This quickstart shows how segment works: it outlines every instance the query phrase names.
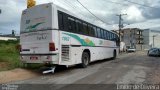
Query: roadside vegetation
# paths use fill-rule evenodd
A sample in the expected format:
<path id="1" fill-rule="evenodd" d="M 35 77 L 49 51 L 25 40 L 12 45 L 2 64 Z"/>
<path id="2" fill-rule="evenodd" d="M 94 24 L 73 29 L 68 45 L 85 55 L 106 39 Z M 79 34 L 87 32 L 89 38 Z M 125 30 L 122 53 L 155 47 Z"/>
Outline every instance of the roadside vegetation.
<path id="1" fill-rule="evenodd" d="M 0 71 L 4 71 L 13 69 L 18 68 L 23 68 L 30 69 L 34 70 L 32 69 L 37 69 L 43 66 L 42 64 L 30 64 L 26 67 L 24 67 L 20 60 L 20 58 L 19 51 L 17 46 L 19 45 L 19 41 L 15 41 L 11 40 L 7 41 L 1 41 L 0 39 Z"/>
<path id="2" fill-rule="evenodd" d="M 19 43 L 19 41 L 16 41 L 11 40 L 7 41 L 0 41 L 0 71 L 8 70 L 16 68 L 21 66 L 21 64 L 19 58 L 19 52 L 17 48 L 16 47 Z"/>

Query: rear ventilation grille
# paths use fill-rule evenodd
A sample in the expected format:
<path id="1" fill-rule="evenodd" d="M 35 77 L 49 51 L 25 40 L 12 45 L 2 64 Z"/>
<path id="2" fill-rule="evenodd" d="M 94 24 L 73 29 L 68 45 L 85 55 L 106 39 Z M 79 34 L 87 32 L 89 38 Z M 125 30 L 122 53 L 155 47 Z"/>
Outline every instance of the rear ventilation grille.
<path id="1" fill-rule="evenodd" d="M 62 45 L 62 53 L 61 58 L 62 56 L 62 61 L 68 61 L 69 60 L 70 52 L 69 45 Z"/>

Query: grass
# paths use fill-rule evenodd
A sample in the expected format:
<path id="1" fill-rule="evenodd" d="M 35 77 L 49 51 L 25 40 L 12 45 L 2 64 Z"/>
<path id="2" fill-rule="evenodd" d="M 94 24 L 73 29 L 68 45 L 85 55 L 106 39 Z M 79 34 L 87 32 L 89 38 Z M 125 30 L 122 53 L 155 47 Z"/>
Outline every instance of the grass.
<path id="1" fill-rule="evenodd" d="M 0 39 L 0 71 L 4 71 L 13 69 L 18 68 L 24 68 L 22 62 L 21 64 L 19 50 L 17 48 L 18 43 L 19 45 L 19 41 L 1 41 Z M 25 68 L 30 69 L 37 69 L 43 66 L 41 65 L 43 64 L 30 64 Z"/>
<path id="2" fill-rule="evenodd" d="M 20 66 L 22 65 L 19 58 L 19 52 L 16 47 L 19 43 L 19 41 L 0 41 L 0 66 L 1 65 L 1 63 L 5 63 L 5 67 L 3 64 L 3 67 L 1 66 L 0 67 L 0 71 L 8 70 L 13 69 L 18 67 L 22 67 Z"/>

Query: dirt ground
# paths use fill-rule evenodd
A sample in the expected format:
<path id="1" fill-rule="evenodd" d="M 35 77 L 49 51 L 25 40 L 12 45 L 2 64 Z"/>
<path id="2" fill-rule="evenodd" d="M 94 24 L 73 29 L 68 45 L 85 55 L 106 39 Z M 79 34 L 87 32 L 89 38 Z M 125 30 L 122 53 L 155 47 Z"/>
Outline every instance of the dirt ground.
<path id="1" fill-rule="evenodd" d="M 7 71 L 4 71 L 0 72 L 0 84 L 10 82 L 21 80 L 23 80 L 33 78 L 39 76 L 39 74 L 33 71 L 19 68 L 16 69 Z M 1 66 L 2 67 L 3 67 L 2 63 Z"/>
<path id="2" fill-rule="evenodd" d="M 160 57 L 150 57 L 146 55 L 146 52 L 135 52 L 137 53 L 122 54 L 115 60 L 106 60 L 95 62 L 90 64 L 87 68 L 83 69 L 75 67 L 68 68 L 68 69 L 57 72 L 53 74 L 43 75 L 34 71 L 22 69 L 18 68 L 10 71 L 6 71 L 0 72 L 0 83 L 4 83 L 23 84 L 137 84 L 144 83 L 159 84 L 160 82 Z"/>

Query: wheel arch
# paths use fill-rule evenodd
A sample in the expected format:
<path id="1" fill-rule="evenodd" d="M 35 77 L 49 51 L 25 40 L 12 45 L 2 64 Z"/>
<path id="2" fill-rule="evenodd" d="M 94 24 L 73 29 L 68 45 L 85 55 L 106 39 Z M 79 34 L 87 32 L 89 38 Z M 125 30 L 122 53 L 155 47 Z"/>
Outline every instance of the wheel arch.
<path id="1" fill-rule="evenodd" d="M 90 62 L 91 60 L 91 53 L 89 49 L 84 49 L 83 52 L 87 52 L 89 54 Z"/>

